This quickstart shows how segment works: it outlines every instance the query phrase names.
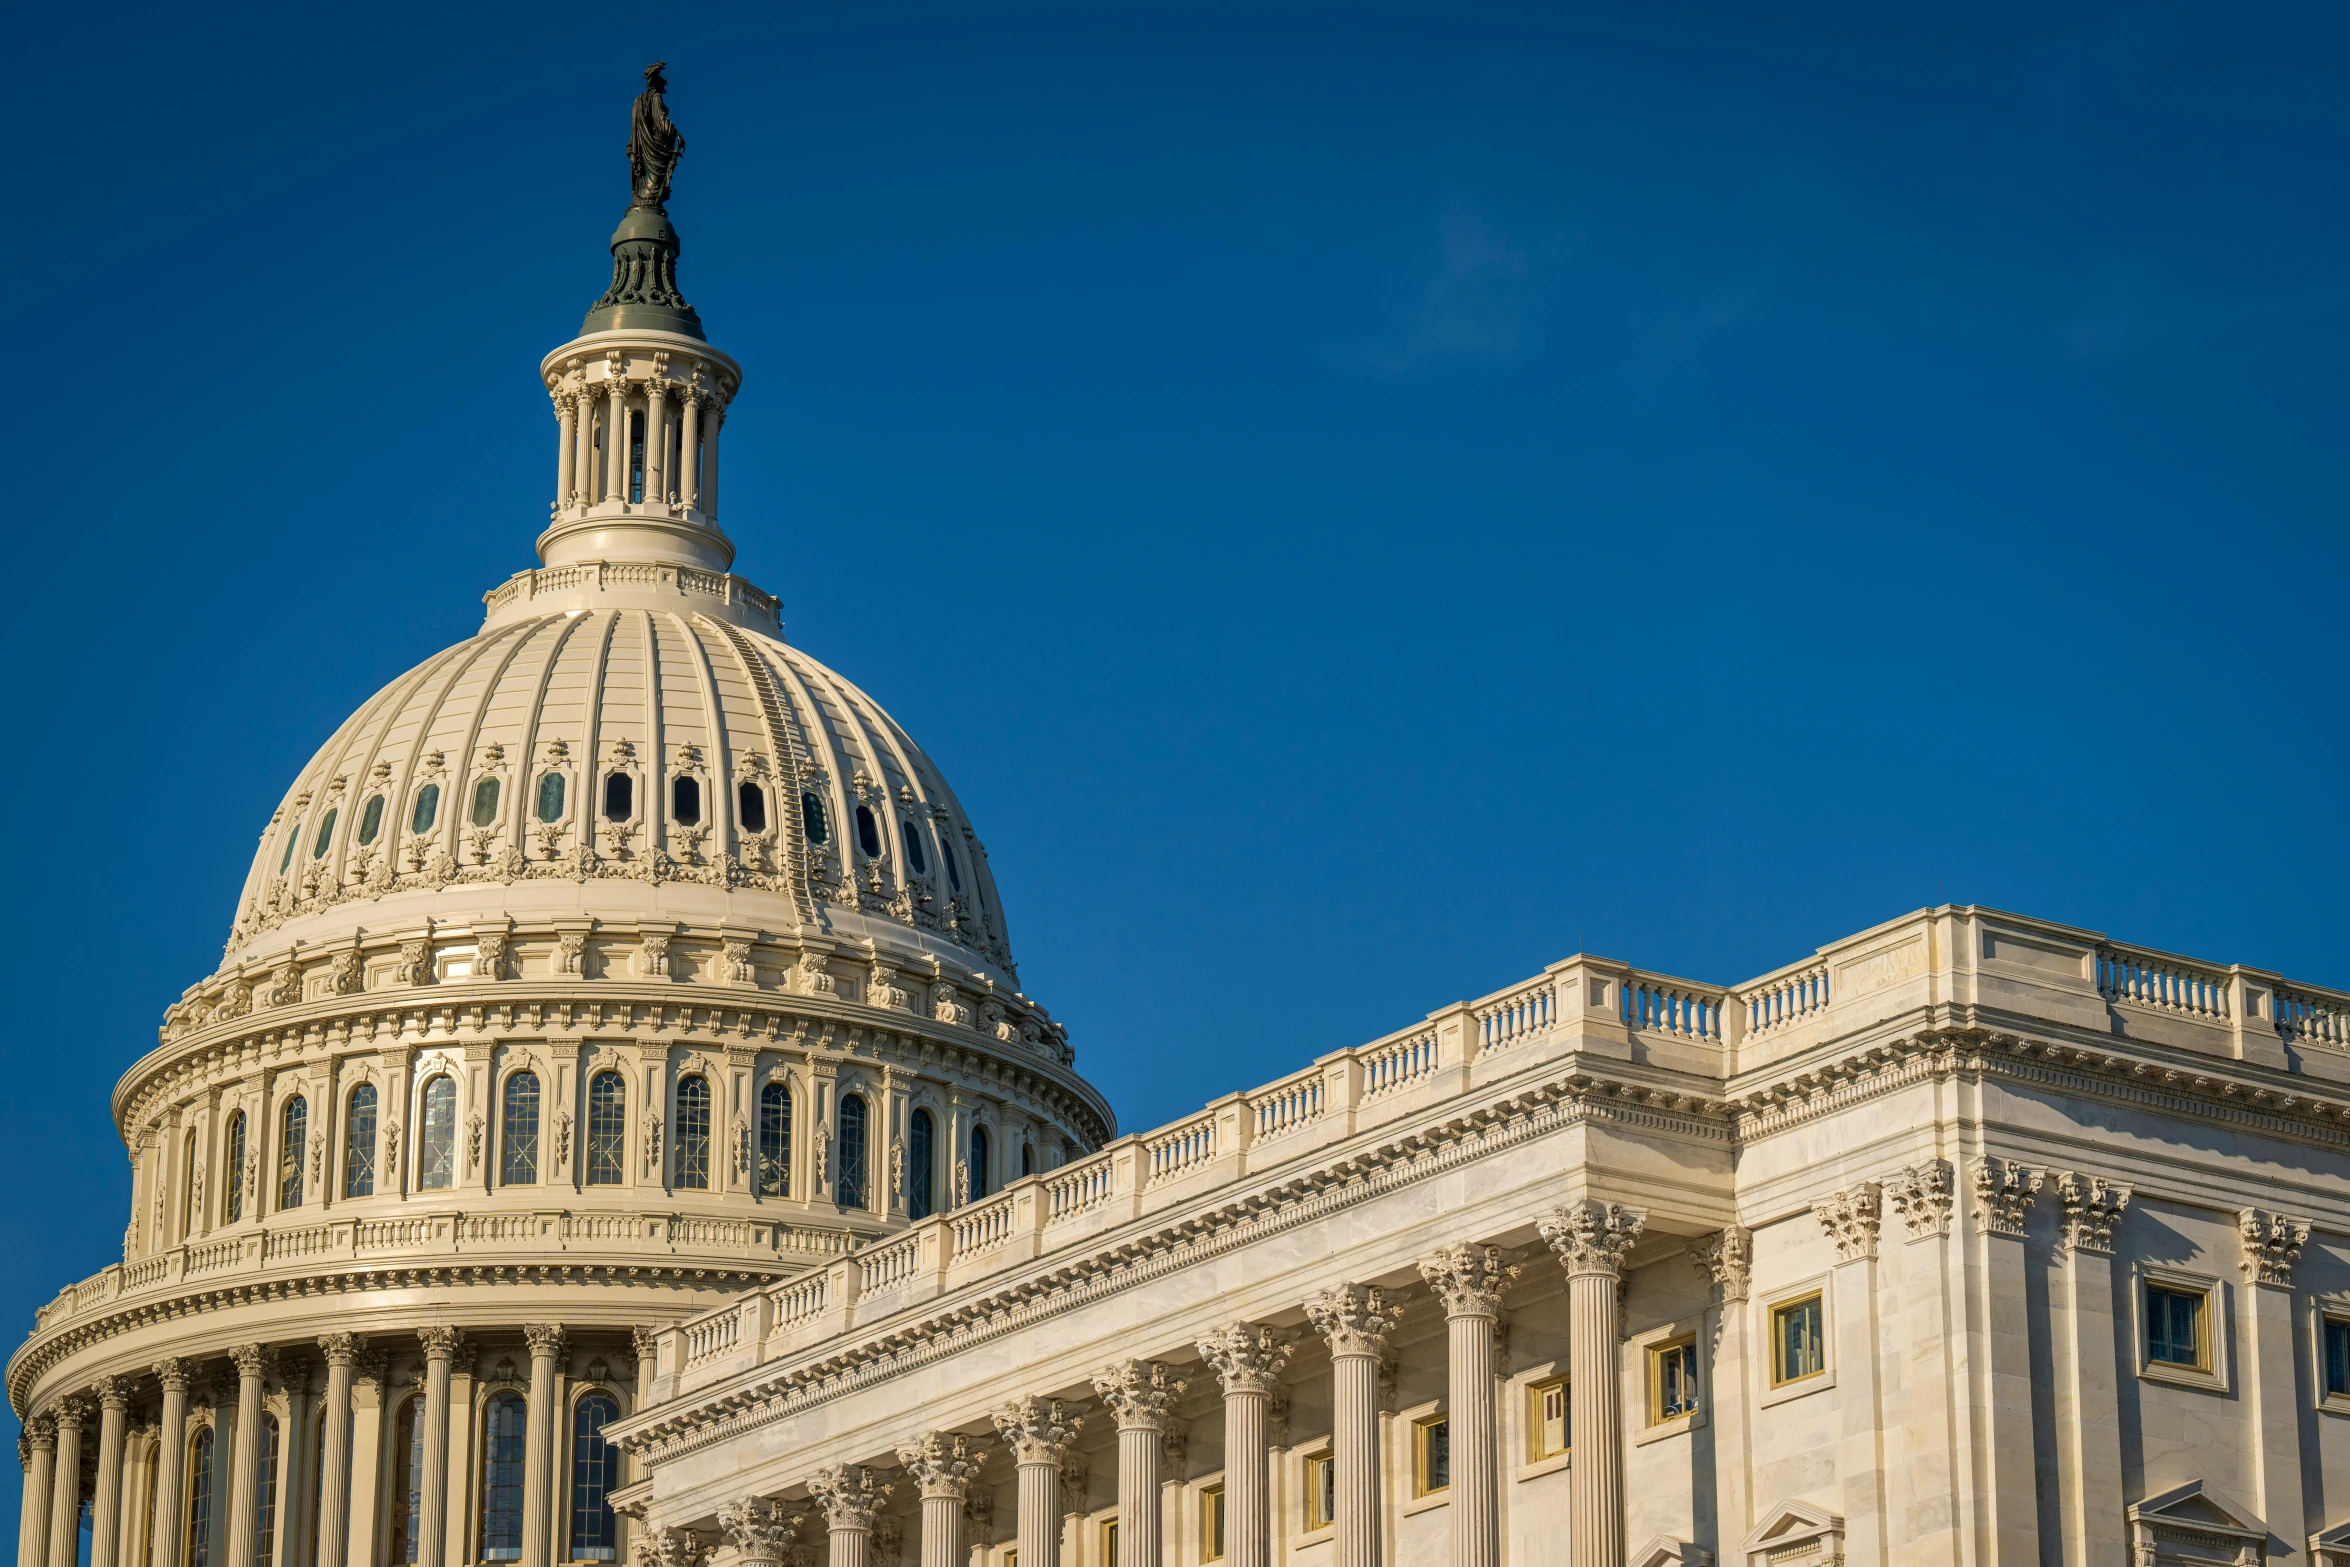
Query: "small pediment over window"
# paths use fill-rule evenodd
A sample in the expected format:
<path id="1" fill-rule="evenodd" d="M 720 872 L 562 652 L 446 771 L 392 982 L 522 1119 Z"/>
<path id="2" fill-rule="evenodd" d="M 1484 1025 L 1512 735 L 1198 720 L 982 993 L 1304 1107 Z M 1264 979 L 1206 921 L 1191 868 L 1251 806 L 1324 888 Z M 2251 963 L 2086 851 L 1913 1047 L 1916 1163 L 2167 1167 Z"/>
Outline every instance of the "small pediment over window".
<path id="1" fill-rule="evenodd" d="M 1628 1567 L 1712 1567 L 1712 1553 L 1693 1544 L 1664 1536 L 1658 1536 L 1634 1551 L 1628 1559 Z"/>
<path id="2" fill-rule="evenodd" d="M 1740 1554 L 1747 1567 L 1828 1567 L 1843 1560 L 1844 1521 L 1842 1516 L 1807 1502 L 1784 1499 L 1766 1510 L 1755 1529 L 1741 1542 Z"/>
<path id="3" fill-rule="evenodd" d="M 2309 1549 L 2312 1560 L 2320 1567 L 2350 1567 L 2350 1519 L 2310 1536 Z"/>
<path id="4" fill-rule="evenodd" d="M 2207 1564 L 2237 1564 L 2241 1567 L 2259 1567 L 2266 1554 L 2268 1532 L 2261 1519 L 2223 1493 L 2199 1480 L 2176 1486 L 2129 1506 L 2127 1517 L 2135 1561 L 2150 1567 L 2203 1567 Z"/>

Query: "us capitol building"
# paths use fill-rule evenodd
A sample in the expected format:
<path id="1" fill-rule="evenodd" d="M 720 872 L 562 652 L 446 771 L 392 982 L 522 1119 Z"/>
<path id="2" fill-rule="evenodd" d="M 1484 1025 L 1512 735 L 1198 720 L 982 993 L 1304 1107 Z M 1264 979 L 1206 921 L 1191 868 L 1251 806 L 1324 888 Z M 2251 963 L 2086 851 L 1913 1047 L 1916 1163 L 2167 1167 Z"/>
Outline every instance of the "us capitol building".
<path id="1" fill-rule="evenodd" d="M 1149 1131 L 1122 1133 L 1050 1015 L 1020 989 L 1003 908 L 974 825 L 922 749 L 864 692 L 784 641 L 775 598 L 730 571 L 719 461 L 740 374 L 680 294 L 667 198 L 682 145 L 654 69 L 632 115 L 632 202 L 612 240 L 612 287 L 540 368 L 558 426 L 552 508 L 534 567 L 493 588 L 481 630 L 368 699 L 299 772 L 263 834 L 217 971 L 186 991 L 112 1102 L 134 1175 L 121 1263 L 58 1292 L 6 1369 L 24 1424 L 22 1566 L 121 1567 L 799 1567 L 1284 1567 L 2350 1563 L 2350 995 L 1974 906 L 1917 911 L 1729 987 L 1581 954 Z"/>

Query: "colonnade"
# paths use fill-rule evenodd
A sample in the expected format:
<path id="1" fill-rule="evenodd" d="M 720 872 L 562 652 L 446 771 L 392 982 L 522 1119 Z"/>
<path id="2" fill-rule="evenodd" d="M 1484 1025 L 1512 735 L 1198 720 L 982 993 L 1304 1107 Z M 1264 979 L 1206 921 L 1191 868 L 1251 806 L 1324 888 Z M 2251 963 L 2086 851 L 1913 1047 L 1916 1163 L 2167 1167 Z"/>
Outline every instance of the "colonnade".
<path id="1" fill-rule="evenodd" d="M 146 1377 L 108 1376 L 60 1397 L 26 1421 L 18 1567 L 74 1567 L 84 1506 L 91 1508 L 90 1567 L 186 1567 L 192 1525 L 190 1455 L 204 1417 L 191 1408 L 191 1393 L 209 1392 L 213 1405 L 205 1544 L 213 1567 L 375 1567 L 391 1510 L 408 1499 L 381 1495 L 380 1478 L 397 1471 L 392 1418 L 403 1399 L 391 1394 L 390 1356 L 351 1333 L 331 1333 L 314 1340 L 325 1386 L 315 1392 L 311 1345 L 239 1344 L 227 1351 L 229 1370 L 204 1387 L 196 1360 L 174 1357 L 156 1361 Z M 482 1456 L 451 1396 L 456 1367 L 468 1348 L 463 1332 L 433 1325 L 414 1335 L 422 1356 L 419 1462 L 415 1463 L 416 1567 L 449 1567 L 450 1518 Z M 563 1326 L 532 1323 L 521 1328 L 529 1360 L 525 1397 L 521 1567 L 554 1567 L 559 1454 L 567 1422 L 557 1383 L 570 1346 Z M 126 1527 L 125 1471 L 135 1429 L 147 1460 L 144 1539 Z M 635 1398 L 641 1398 L 652 1368 L 654 1334 L 640 1327 L 634 1334 Z M 263 1449 L 273 1382 L 285 1401 L 274 1458 Z M 96 1445 L 94 1485 L 82 1485 L 85 1442 Z M 364 1378 L 372 1424 L 362 1431 L 360 1387 Z M 265 1539 L 263 1511 L 272 1501 L 279 1517 Z M 133 1424 L 134 1403 L 153 1413 L 152 1423 Z"/>
<path id="2" fill-rule="evenodd" d="M 698 375 L 674 380 L 658 371 L 646 380 L 630 380 L 623 371 L 598 381 L 560 388 L 551 393 L 560 430 L 555 506 L 591 507 L 608 503 L 644 504 L 665 512 L 674 507 L 714 520 L 717 514 L 719 437 L 727 406 L 719 391 Z M 643 489 L 637 495 L 631 482 L 632 433 L 643 441 Z"/>
<path id="3" fill-rule="evenodd" d="M 1622 1261 L 1645 1224 L 1641 1210 L 1590 1201 L 1554 1211 L 1539 1228 L 1566 1275 L 1569 1293 L 1573 1560 L 1577 1567 L 1625 1567 L 1622 1412 L 1619 1379 Z M 1497 1245 L 1461 1244 L 1443 1247 L 1417 1265 L 1447 1317 L 1450 1559 L 1454 1567 L 1500 1567 L 1501 1484 L 1498 1337 L 1503 1289 L 1522 1271 Z M 1335 1567 L 1385 1567 L 1380 1434 L 1382 1370 L 1402 1308 L 1394 1289 L 1348 1283 L 1323 1290 L 1303 1303 L 1307 1319 L 1331 1355 Z M 1298 1337 L 1261 1323 L 1243 1320 L 1199 1338 L 1195 1350 L 1221 1388 L 1224 1420 L 1224 1562 L 1230 1567 L 1269 1567 L 1273 1559 L 1270 1422 Z M 1163 1438 L 1185 1381 L 1164 1360 L 1120 1360 L 1092 1377 L 1101 1407 L 1116 1423 L 1118 1567 L 1166 1567 L 1160 1503 Z M 730 1539 L 751 1561 L 784 1561 L 803 1529 L 821 1517 L 828 1532 L 827 1567 L 866 1567 L 876 1512 L 893 1483 L 868 1468 L 834 1465 L 807 1479 L 808 1504 L 747 1497 L 721 1517 Z M 1060 1567 L 1064 1470 L 1086 1415 L 1058 1398 L 1022 1395 L 994 1409 L 991 1421 L 1016 1474 L 1019 1567 Z M 965 1505 L 982 1466 L 981 1437 L 930 1430 L 896 1448 L 897 1462 L 919 1498 L 920 1567 L 964 1567 L 969 1555 Z"/>

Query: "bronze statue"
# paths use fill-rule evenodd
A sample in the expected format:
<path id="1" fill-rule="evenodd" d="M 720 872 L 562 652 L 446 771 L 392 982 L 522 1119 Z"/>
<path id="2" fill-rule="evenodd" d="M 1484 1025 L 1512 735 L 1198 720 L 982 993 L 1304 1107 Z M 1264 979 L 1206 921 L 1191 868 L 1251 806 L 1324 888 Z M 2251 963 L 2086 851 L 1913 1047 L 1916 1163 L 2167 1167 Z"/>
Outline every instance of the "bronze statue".
<path id="1" fill-rule="evenodd" d="M 646 86 L 634 102 L 628 151 L 635 205 L 664 211 L 674 169 L 685 147 L 684 138 L 670 119 L 665 104 L 665 62 L 656 62 L 645 69 Z"/>

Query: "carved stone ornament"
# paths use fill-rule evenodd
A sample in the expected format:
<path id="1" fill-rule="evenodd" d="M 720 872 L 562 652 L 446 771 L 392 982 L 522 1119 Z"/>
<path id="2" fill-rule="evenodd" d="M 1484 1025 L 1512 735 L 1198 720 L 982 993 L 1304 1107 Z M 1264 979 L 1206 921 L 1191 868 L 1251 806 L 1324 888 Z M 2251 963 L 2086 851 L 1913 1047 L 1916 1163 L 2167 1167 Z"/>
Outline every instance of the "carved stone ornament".
<path id="1" fill-rule="evenodd" d="M 1118 1430 L 1145 1430 L 1163 1433 L 1173 1405 L 1188 1383 L 1172 1375 L 1168 1367 L 1161 1361 L 1125 1360 L 1097 1372 L 1092 1379 L 1094 1389 L 1115 1418 Z"/>
<path id="2" fill-rule="evenodd" d="M 437 1359 L 447 1361 L 455 1359 L 461 1351 L 464 1343 L 463 1335 L 458 1329 L 443 1325 L 434 1325 L 419 1329 L 418 1336 L 427 1360 Z"/>
<path id="3" fill-rule="evenodd" d="M 993 1412 L 993 1422 L 1018 1464 L 1048 1464 L 1058 1466 L 1083 1423 L 1080 1419 L 1067 1413 L 1060 1400 L 1024 1396 L 1010 1400 Z"/>
<path id="4" fill-rule="evenodd" d="M 778 1563 L 784 1561 L 805 1521 L 812 1515 L 806 1507 L 751 1494 L 724 1506 L 719 1513 L 721 1532 L 747 1562 Z"/>
<path id="5" fill-rule="evenodd" d="M 2310 1222 L 2278 1213 L 2246 1208 L 2238 1213 L 2238 1228 L 2242 1246 L 2242 1269 L 2248 1282 L 2282 1287 L 2291 1285 L 2291 1272 L 2310 1234 Z"/>
<path id="6" fill-rule="evenodd" d="M 1990 1234 L 2020 1238 L 2024 1235 L 2028 1211 L 2044 1183 L 2043 1173 L 2014 1161 L 1985 1157 L 1977 1160 L 1971 1173 L 1976 1224 Z"/>
<path id="7" fill-rule="evenodd" d="M 1689 1262 L 1723 1304 L 1743 1302 L 1748 1298 L 1751 1277 L 1752 1247 L 1751 1231 L 1735 1224 L 1690 1247 L 1687 1253 Z"/>
<path id="8" fill-rule="evenodd" d="M 1812 1206 L 1825 1236 L 1834 1243 L 1839 1264 L 1876 1258 L 1881 1215 L 1881 1185 L 1873 1181 L 1864 1181 L 1835 1192 Z"/>
<path id="9" fill-rule="evenodd" d="M 833 994 L 837 988 L 837 982 L 827 968 L 824 956 L 811 949 L 803 949 L 795 963 L 792 986 L 797 993 L 811 996 Z"/>
<path id="10" fill-rule="evenodd" d="M 567 932 L 558 934 L 558 950 L 555 968 L 560 975 L 581 976 L 584 955 L 588 938 L 584 932 Z"/>
<path id="11" fill-rule="evenodd" d="M 554 1145 L 555 1165 L 558 1171 L 568 1169 L 570 1161 L 571 1137 L 574 1120 L 569 1109 L 558 1111 L 554 1123 L 555 1136 Z"/>
<path id="12" fill-rule="evenodd" d="M 638 1529 L 633 1553 L 637 1567 L 702 1567 L 711 1553 L 710 1543 L 690 1530 L 655 1526 L 645 1526 Z"/>
<path id="13" fill-rule="evenodd" d="M 185 1393 L 189 1388 L 193 1375 L 192 1362 L 182 1358 L 167 1358 L 156 1361 L 151 1369 L 163 1391 Z"/>
<path id="14" fill-rule="evenodd" d="M 398 1120 L 388 1120 L 385 1124 L 381 1135 L 382 1145 L 382 1159 L 387 1189 L 397 1191 L 399 1187 L 401 1150 L 403 1146 L 402 1129 Z"/>
<path id="15" fill-rule="evenodd" d="M 1623 1260 L 1645 1226 L 1646 1211 L 1619 1204 L 1587 1201 L 1551 1211 L 1539 1221 L 1538 1229 L 1569 1277 L 1592 1274 L 1620 1279 Z"/>
<path id="16" fill-rule="evenodd" d="M 1455 1244 L 1440 1248 L 1435 1254 L 1418 1262 L 1419 1272 L 1443 1302 L 1448 1317 L 1478 1316 L 1499 1320 L 1501 1291 L 1523 1271 L 1520 1265 L 1507 1262 L 1498 1247 Z"/>
<path id="17" fill-rule="evenodd" d="M 893 1487 L 877 1482 L 874 1472 L 862 1466 L 835 1464 L 822 1468 L 806 1482 L 811 1495 L 825 1514 L 828 1527 L 834 1531 L 872 1529 L 876 1514 Z"/>
<path id="18" fill-rule="evenodd" d="M 2130 1201 L 2131 1189 L 2095 1176 L 2084 1176 L 2069 1170 L 2056 1173 L 2056 1191 L 2063 1208 L 2058 1237 L 2059 1250 L 2111 1254 L 2114 1228 Z"/>
<path id="19" fill-rule="evenodd" d="M 1884 1184 L 1884 1195 L 1904 1222 L 1911 1241 L 1947 1234 L 1955 1198 L 1953 1177 L 1948 1162 L 1936 1158 L 1903 1168 Z"/>
<path id="20" fill-rule="evenodd" d="M 350 1367 L 355 1365 L 364 1343 L 354 1334 L 339 1332 L 320 1336 L 316 1343 L 329 1367 Z"/>
<path id="21" fill-rule="evenodd" d="M 1295 1340 L 1269 1327 L 1243 1322 L 1223 1328 L 1198 1341 L 1198 1352 L 1216 1372 L 1227 1395 L 1235 1393 L 1273 1394 L 1280 1387 L 1282 1374 L 1295 1351 Z"/>
<path id="22" fill-rule="evenodd" d="M 561 1360 L 567 1344 L 566 1330 L 559 1324 L 526 1324 L 523 1331 L 532 1359 Z"/>
<path id="23" fill-rule="evenodd" d="M 273 1348 L 256 1343 L 249 1343 L 231 1347 L 229 1357 L 240 1379 L 257 1379 L 266 1375 L 274 1366 L 275 1360 Z"/>
<path id="24" fill-rule="evenodd" d="M 465 1169 L 468 1176 L 479 1170 L 484 1143 L 485 1123 L 481 1114 L 476 1110 L 469 1118 L 467 1125 L 467 1136 L 465 1160 Z"/>
<path id="25" fill-rule="evenodd" d="M 1309 1319 L 1328 1345 L 1333 1357 L 1360 1356 L 1384 1358 L 1390 1334 L 1403 1312 L 1387 1291 L 1369 1286 L 1346 1284 L 1324 1289 L 1305 1303 Z"/>
<path id="26" fill-rule="evenodd" d="M 896 1449 L 897 1459 L 913 1478 L 923 1499 L 968 1500 L 972 1484 L 982 1468 L 982 1458 L 971 1438 L 959 1433 L 930 1432 Z"/>
<path id="27" fill-rule="evenodd" d="M 645 1118 L 643 1175 L 650 1180 L 659 1173 L 661 1161 L 661 1119 L 658 1114 L 648 1113 Z"/>

